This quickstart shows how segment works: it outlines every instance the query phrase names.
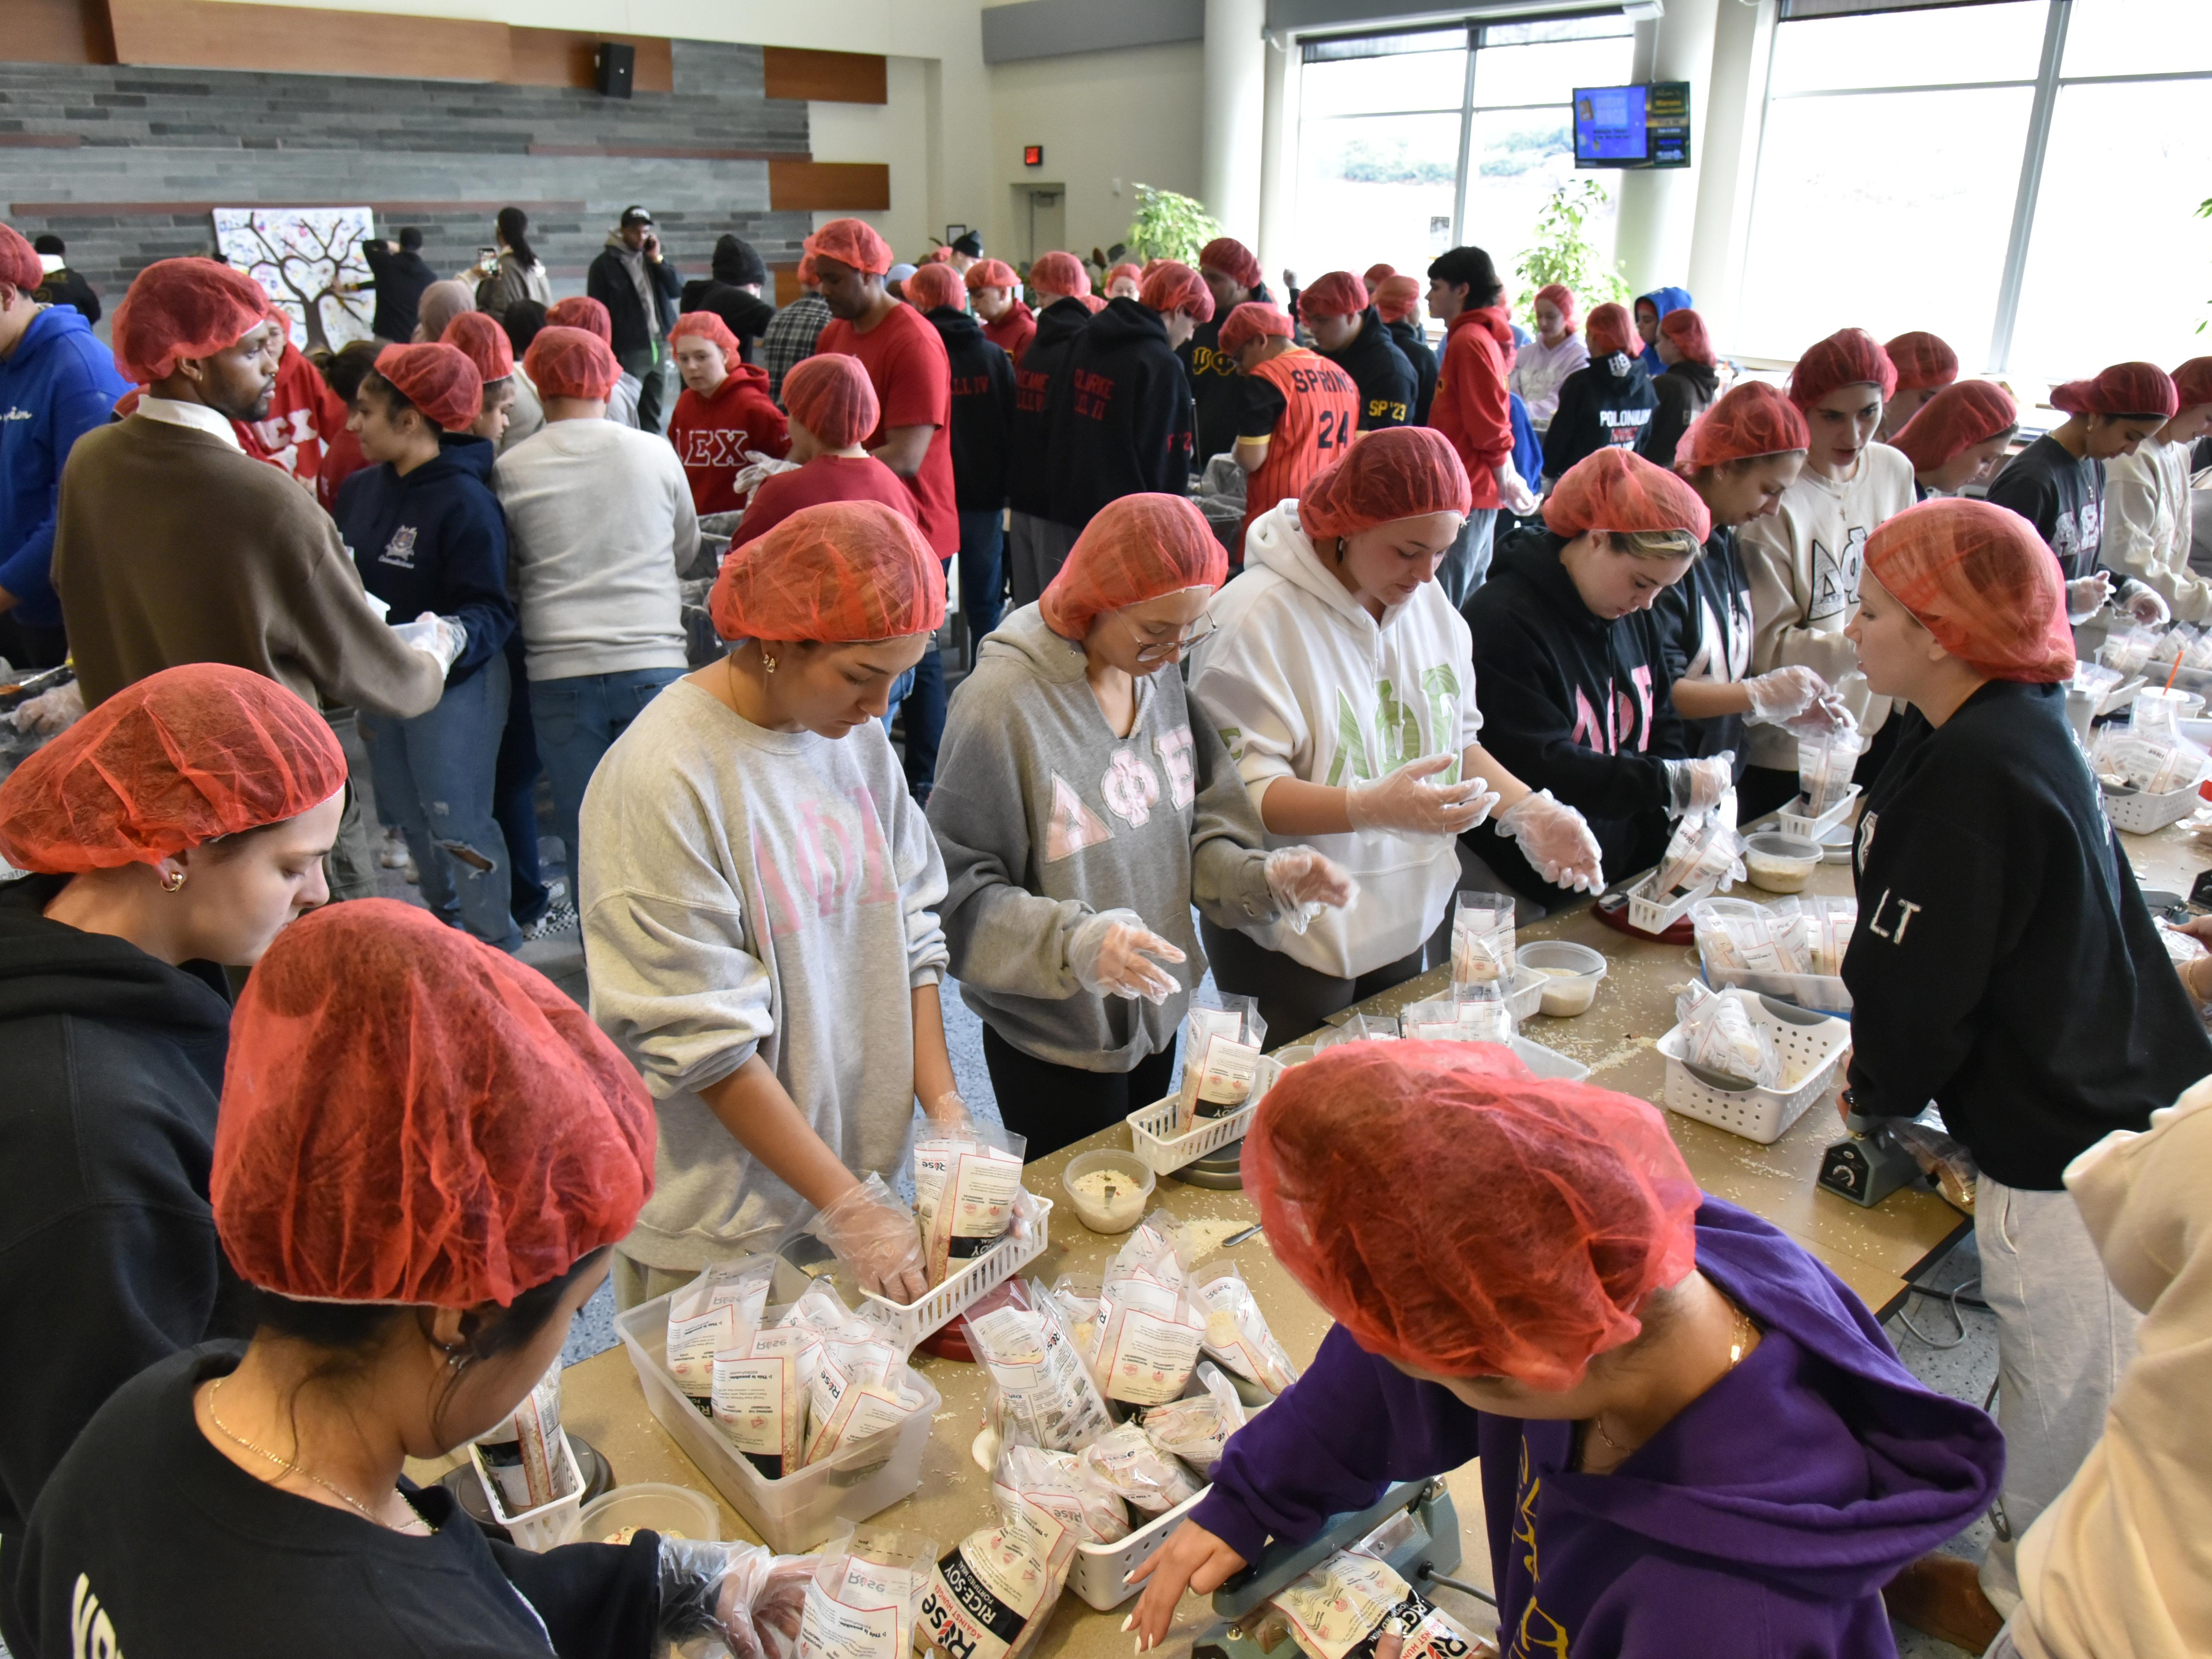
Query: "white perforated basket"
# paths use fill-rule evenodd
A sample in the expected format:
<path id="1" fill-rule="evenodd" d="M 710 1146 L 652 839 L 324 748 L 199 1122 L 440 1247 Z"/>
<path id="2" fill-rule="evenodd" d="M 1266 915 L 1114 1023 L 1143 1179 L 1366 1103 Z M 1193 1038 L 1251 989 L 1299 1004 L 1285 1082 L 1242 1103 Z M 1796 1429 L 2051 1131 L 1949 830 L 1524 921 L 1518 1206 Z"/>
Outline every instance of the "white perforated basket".
<path id="1" fill-rule="evenodd" d="M 565 1474 L 568 1495 L 514 1515 L 507 1514 L 499 1482 L 484 1460 L 480 1445 L 470 1443 L 469 1454 L 496 1523 L 507 1529 L 514 1545 L 542 1553 L 577 1540 L 585 1485 L 575 1463 L 573 1449 L 564 1431 L 558 1438 L 559 1466 Z"/>
<path id="2" fill-rule="evenodd" d="M 1179 1097 L 1170 1096 L 1127 1117 L 1134 1152 L 1157 1176 L 1164 1176 L 1240 1139 L 1248 1132 L 1257 1109 L 1258 1098 L 1225 1116 L 1216 1119 L 1198 1119 L 1189 1133 L 1176 1136 L 1180 1108 Z"/>
<path id="3" fill-rule="evenodd" d="M 1692 1076 L 1683 1060 L 1684 1038 L 1679 1024 L 1656 1044 L 1667 1063 L 1664 1100 L 1669 1109 L 1764 1145 L 1775 1141 L 1827 1089 L 1837 1061 L 1850 1041 L 1850 1026 L 1845 1020 L 1811 1015 L 1740 989 L 1719 993 L 1743 1003 L 1753 1024 L 1771 1031 L 1785 1077 L 1797 1079 L 1788 1091 L 1759 1088 L 1722 1089 Z"/>
<path id="4" fill-rule="evenodd" d="M 2107 817 L 2114 828 L 2130 834 L 2148 835 L 2185 817 L 2205 803 L 2195 785 L 2163 794 L 2105 795 L 2104 801 Z"/>
<path id="5" fill-rule="evenodd" d="M 1656 872 L 1627 892 L 1628 918 L 1632 927 L 1649 934 L 1660 934 L 1687 914 L 1692 905 L 1713 894 L 1718 884 L 1714 881 L 1704 882 L 1678 898 L 1662 902 L 1648 895 L 1645 890 L 1656 878 Z"/>
<path id="6" fill-rule="evenodd" d="M 871 1292 L 862 1291 L 868 1306 L 862 1310 L 907 1352 L 947 1324 L 981 1297 L 1043 1253 L 1049 1243 L 1050 1200 L 1030 1194 L 1039 1215 L 1024 1239 L 1007 1236 L 913 1304 L 900 1304 Z"/>
<path id="7" fill-rule="evenodd" d="M 1069 1573 L 1068 1586 L 1084 1602 L 1098 1612 L 1107 1612 L 1139 1593 L 1141 1587 L 1125 1583 L 1127 1576 L 1152 1555 L 1210 1489 L 1210 1486 L 1181 1505 L 1154 1518 L 1110 1546 L 1088 1543 L 1079 1545 Z"/>
<path id="8" fill-rule="evenodd" d="M 1778 813 L 1778 827 L 1783 834 L 1818 842 L 1825 833 L 1844 821 L 1850 814 L 1862 793 L 1862 787 L 1854 782 L 1839 802 L 1825 812 L 1815 816 L 1796 810 L 1807 802 L 1801 793 Z"/>

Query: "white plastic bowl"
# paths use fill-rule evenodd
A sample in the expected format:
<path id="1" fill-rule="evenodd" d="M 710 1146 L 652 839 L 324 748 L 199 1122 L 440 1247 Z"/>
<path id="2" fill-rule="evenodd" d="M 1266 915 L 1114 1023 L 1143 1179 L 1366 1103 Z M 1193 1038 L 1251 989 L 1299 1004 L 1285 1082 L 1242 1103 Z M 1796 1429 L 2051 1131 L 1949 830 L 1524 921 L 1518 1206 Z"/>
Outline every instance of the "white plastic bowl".
<path id="1" fill-rule="evenodd" d="M 1079 1219 L 1091 1231 L 1109 1235 L 1128 1231 L 1143 1217 L 1157 1184 L 1157 1176 L 1134 1153 L 1113 1148 L 1099 1148 L 1072 1158 L 1062 1174 L 1062 1183 Z M 1077 1185 L 1083 1175 L 1103 1170 L 1110 1172 L 1116 1177 L 1115 1194 L 1110 1204 L 1101 1203 Z"/>
<path id="2" fill-rule="evenodd" d="M 1820 842 L 1777 832 L 1761 832 L 1745 837 L 1745 866 L 1751 884 L 1765 890 L 1779 893 L 1801 892 L 1824 855 Z"/>
<path id="3" fill-rule="evenodd" d="M 1526 941 L 1518 949 L 1520 966 L 1542 974 L 1540 1012 L 1553 1018 L 1570 1018 L 1588 1011 L 1607 968 L 1607 959 L 1596 950 L 1565 940 Z"/>
<path id="4" fill-rule="evenodd" d="M 666 1483 L 643 1482 L 617 1486 L 586 1505 L 581 1513 L 579 1536 L 581 1541 L 596 1542 L 609 1539 L 624 1528 L 649 1528 L 665 1536 L 674 1534 L 696 1541 L 719 1541 L 720 1511 L 714 1499 L 690 1488 Z"/>

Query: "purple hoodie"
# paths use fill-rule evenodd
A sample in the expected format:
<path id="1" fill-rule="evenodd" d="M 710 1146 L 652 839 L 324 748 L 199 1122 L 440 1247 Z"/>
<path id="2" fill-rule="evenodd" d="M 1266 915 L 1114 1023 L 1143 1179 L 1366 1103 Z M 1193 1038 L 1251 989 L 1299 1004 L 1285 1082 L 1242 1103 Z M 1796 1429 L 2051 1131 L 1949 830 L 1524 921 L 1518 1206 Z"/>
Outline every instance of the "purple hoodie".
<path id="1" fill-rule="evenodd" d="M 1706 1659 L 1892 1659 L 1895 1650 L 1880 1589 L 1905 1565 L 1964 1529 L 1990 1503 L 2001 1479 L 2004 1449 L 1996 1425 L 1978 1408 L 1928 1391 L 1903 1368 L 1877 1323 L 1850 1290 L 1771 1224 L 1711 1197 L 1696 1214 L 1698 1268 L 1758 1321 L 1765 1337 L 1754 1352 L 1608 1476 L 1572 1473 L 1572 1424 L 1510 1419 L 1471 1409 L 1439 1385 L 1413 1381 L 1334 1328 L 1301 1381 L 1231 1439 L 1193 1519 L 1253 1560 L 1268 1538 L 1308 1540 L 1330 1515 L 1367 1507 L 1389 1482 L 1443 1474 L 1479 1455 L 1504 1659 L 1572 1654 L 1576 1659 L 1674 1659 L 1692 1650 Z"/>

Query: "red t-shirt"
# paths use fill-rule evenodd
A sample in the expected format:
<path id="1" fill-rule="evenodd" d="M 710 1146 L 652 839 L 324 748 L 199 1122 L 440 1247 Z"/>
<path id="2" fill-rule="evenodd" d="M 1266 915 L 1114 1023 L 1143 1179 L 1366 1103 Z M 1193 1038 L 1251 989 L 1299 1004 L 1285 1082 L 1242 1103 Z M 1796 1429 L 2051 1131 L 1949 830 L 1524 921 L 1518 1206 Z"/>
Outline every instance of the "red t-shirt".
<path id="1" fill-rule="evenodd" d="M 1469 478 L 1473 508 L 1495 507 L 1500 503 L 1493 469 L 1512 455 L 1513 444 L 1506 377 L 1511 335 L 1502 309 L 1486 307 L 1461 313 L 1449 326 L 1428 424 L 1445 434 L 1459 454 Z"/>
<path id="2" fill-rule="evenodd" d="M 268 416 L 252 423 L 232 422 L 245 453 L 279 466 L 312 489 L 316 488 L 324 455 L 331 440 L 345 428 L 349 410 L 319 374 L 296 348 L 288 343 L 283 350 Z"/>
<path id="3" fill-rule="evenodd" d="M 999 319 L 981 325 L 983 335 L 1006 352 L 1018 369 L 1028 345 L 1037 331 L 1034 313 L 1024 301 L 1017 299 Z"/>
<path id="4" fill-rule="evenodd" d="M 881 405 L 878 423 L 862 445 L 872 452 L 882 446 L 890 430 L 923 424 L 934 428 L 921 467 L 910 483 L 923 534 L 941 561 L 957 554 L 960 540 L 950 435 L 951 379 L 948 355 L 937 330 L 919 310 L 900 304 L 867 333 L 857 332 L 851 323 L 834 317 L 825 326 L 817 343 L 817 355 L 844 353 L 861 361 Z"/>
<path id="5" fill-rule="evenodd" d="M 329 436 L 316 481 L 318 500 L 326 513 L 334 513 L 340 489 L 349 477 L 369 465 L 356 433 L 343 428 Z"/>
<path id="6" fill-rule="evenodd" d="M 789 451 L 787 421 L 769 396 L 766 370 L 754 364 L 735 363 L 712 398 L 703 398 L 688 388 L 682 392 L 672 414 L 667 435 L 686 474 L 696 512 L 702 515 L 742 508 L 746 501 L 732 487 L 736 473 L 747 465 L 744 452 L 754 451 L 782 459 Z"/>
<path id="7" fill-rule="evenodd" d="M 884 503 L 919 524 L 919 512 L 908 483 L 872 456 L 848 457 L 823 453 L 806 462 L 795 471 L 775 474 L 761 483 L 755 491 L 732 543 L 732 549 L 767 533 L 785 519 L 811 506 L 842 501 L 874 501 Z"/>

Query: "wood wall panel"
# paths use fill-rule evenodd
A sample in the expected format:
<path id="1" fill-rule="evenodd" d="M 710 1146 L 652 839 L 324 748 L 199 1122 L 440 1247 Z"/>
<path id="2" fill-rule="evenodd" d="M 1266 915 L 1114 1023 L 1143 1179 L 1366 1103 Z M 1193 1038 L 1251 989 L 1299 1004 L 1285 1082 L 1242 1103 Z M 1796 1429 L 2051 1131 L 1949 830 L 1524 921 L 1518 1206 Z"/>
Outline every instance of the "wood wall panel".
<path id="1" fill-rule="evenodd" d="M 508 73 L 500 78 L 514 84 L 571 87 L 589 90 L 596 86 L 595 50 L 604 38 L 635 48 L 634 92 L 665 94 L 672 92 L 672 50 L 668 38 L 624 35 L 600 36 L 586 32 L 516 27 L 510 29 L 511 58 Z"/>
<path id="2" fill-rule="evenodd" d="M 796 265 L 779 265 L 771 266 L 773 287 L 772 302 L 779 308 L 788 306 L 802 295 L 804 290 L 799 281 Z"/>
<path id="3" fill-rule="evenodd" d="M 769 161 L 771 210 L 886 210 L 890 205 L 889 166 L 878 163 L 843 163 L 774 160 Z"/>
<path id="4" fill-rule="evenodd" d="M 5 0 L 6 32 L 0 42 L 0 55 L 10 61 L 82 64 L 116 63 L 104 0 Z"/>
<path id="5" fill-rule="evenodd" d="M 510 30 L 502 23 L 302 8 L 224 3 L 224 0 L 106 0 L 119 64 L 224 69 L 289 73 L 337 73 L 463 82 L 499 82 L 508 78 L 511 59 Z"/>
<path id="6" fill-rule="evenodd" d="M 887 103 L 887 58 L 881 55 L 768 46 L 764 48 L 766 95 L 773 99 L 808 100 L 882 105 Z"/>

